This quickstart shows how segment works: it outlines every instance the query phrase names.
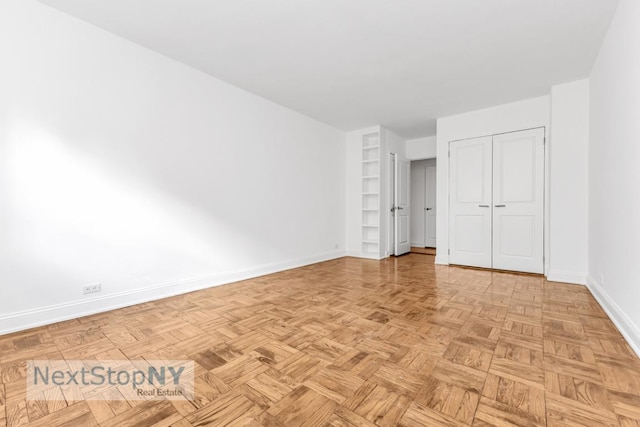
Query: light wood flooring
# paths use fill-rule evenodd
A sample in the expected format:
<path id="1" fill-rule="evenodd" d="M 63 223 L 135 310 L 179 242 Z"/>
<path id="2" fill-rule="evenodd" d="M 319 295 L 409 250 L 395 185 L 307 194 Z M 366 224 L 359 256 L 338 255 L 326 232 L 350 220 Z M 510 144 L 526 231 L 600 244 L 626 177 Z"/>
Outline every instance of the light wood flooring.
<path id="1" fill-rule="evenodd" d="M 433 265 L 433 257 L 412 254 L 379 262 L 349 257 L 246 281 L 0 337 L 0 426 L 10 426 L 201 426 L 491 426 L 640 426 L 640 362 L 585 287 L 547 282 L 541 277 Z M 194 402 L 146 401 L 27 401 L 25 397 L 25 360 L 34 359 L 193 359 L 196 364 L 196 398 Z"/>

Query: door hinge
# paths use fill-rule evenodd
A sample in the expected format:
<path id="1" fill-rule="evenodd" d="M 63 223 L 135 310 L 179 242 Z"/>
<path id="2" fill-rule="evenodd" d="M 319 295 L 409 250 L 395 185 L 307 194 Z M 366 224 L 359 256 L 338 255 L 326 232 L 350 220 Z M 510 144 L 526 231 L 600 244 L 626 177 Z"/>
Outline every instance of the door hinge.
<path id="1" fill-rule="evenodd" d="M 448 255 L 450 255 L 450 249 L 448 249 Z"/>

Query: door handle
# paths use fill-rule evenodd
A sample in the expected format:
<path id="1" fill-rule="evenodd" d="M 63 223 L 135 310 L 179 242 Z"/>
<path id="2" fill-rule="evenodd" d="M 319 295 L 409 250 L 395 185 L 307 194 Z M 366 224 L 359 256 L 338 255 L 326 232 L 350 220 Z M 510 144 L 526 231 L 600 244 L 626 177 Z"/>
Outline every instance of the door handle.
<path id="1" fill-rule="evenodd" d="M 395 208 L 398 210 L 402 210 L 404 208 L 400 206 L 399 206 Z"/>
<path id="2" fill-rule="evenodd" d="M 504 204 L 498 204 L 494 206 L 497 208 L 506 207 L 506 205 Z"/>
<path id="3" fill-rule="evenodd" d="M 484 208 L 488 208 L 491 206 L 487 205 L 480 204 L 480 205 L 477 206 L 479 207 Z"/>
<path id="4" fill-rule="evenodd" d="M 431 208 L 425 208 L 425 210 L 429 211 L 433 209 Z"/>

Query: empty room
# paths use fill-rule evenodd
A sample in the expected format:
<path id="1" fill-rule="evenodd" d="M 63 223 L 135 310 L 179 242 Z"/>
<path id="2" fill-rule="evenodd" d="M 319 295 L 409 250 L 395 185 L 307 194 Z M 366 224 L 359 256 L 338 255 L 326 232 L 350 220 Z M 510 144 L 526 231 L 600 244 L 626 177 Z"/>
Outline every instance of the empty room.
<path id="1" fill-rule="evenodd" d="M 448 426 L 640 426 L 640 2 L 636 0 L 226 0 L 0 0 L 0 426 L 283 426 Z"/>

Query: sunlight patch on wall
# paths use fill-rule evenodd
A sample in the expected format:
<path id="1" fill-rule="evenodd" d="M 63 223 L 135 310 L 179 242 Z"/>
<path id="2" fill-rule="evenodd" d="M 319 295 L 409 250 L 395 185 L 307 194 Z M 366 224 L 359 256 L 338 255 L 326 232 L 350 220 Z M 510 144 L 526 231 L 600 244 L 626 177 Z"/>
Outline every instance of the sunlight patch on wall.
<path id="1" fill-rule="evenodd" d="M 20 271 L 30 267 L 41 272 L 32 276 L 30 286 L 47 293 L 48 284 L 62 281 L 71 287 L 66 291 L 73 291 L 82 284 L 97 281 L 115 282 L 117 289 L 106 285 L 107 292 L 154 285 L 231 270 L 239 263 L 251 262 L 249 255 L 243 256 L 240 242 L 245 243 L 251 236 L 244 236 L 243 231 L 187 204 L 151 185 L 139 177 L 115 172 L 113 166 L 73 149 L 51 134 L 25 122 L 11 127 L 4 140 L 6 189 L 5 212 L 9 225 L 3 246 L 10 249 L 9 262 L 16 261 L 4 271 L 8 276 L 23 277 Z"/>

